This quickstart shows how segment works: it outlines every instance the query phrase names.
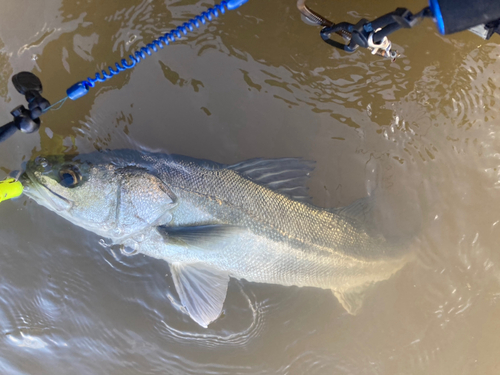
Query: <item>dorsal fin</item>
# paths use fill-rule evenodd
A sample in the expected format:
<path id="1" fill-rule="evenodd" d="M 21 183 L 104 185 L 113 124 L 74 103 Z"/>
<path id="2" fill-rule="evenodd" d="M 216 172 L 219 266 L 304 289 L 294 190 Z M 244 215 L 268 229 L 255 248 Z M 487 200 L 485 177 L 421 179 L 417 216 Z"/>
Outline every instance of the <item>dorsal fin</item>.
<path id="1" fill-rule="evenodd" d="M 277 159 L 252 159 L 226 167 L 235 171 L 241 175 L 257 183 L 280 193 L 285 194 L 296 200 L 303 201 L 309 201 L 310 199 L 307 190 L 306 184 L 311 173 L 314 169 L 315 162 L 296 158 L 281 158 Z"/>

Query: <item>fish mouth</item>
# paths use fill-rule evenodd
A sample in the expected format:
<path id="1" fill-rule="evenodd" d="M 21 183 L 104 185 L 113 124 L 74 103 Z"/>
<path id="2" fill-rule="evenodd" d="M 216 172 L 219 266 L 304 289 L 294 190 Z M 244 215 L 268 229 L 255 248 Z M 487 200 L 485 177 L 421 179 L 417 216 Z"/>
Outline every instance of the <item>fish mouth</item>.
<path id="1" fill-rule="evenodd" d="M 73 202 L 68 199 L 63 197 L 52 190 L 39 179 L 34 172 L 28 169 L 18 178 L 24 187 L 23 193 L 40 204 L 54 211 L 66 211 L 72 207 Z"/>

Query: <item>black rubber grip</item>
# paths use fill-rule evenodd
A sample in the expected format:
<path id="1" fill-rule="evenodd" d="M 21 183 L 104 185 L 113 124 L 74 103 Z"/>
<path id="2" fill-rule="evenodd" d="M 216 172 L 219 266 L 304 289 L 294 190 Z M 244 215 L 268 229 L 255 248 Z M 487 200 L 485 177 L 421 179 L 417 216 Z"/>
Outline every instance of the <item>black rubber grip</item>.
<path id="1" fill-rule="evenodd" d="M 439 31 L 443 34 L 449 34 L 465 30 L 478 25 L 488 23 L 500 19 L 500 0 L 429 0 L 430 7 L 438 25 Z"/>

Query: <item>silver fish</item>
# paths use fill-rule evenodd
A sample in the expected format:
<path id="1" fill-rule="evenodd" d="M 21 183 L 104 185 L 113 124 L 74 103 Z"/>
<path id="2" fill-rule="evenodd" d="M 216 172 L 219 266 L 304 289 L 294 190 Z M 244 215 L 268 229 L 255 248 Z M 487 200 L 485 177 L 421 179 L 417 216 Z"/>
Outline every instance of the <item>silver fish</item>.
<path id="1" fill-rule="evenodd" d="M 50 156 L 29 162 L 22 178 L 27 196 L 73 223 L 132 250 L 168 262 L 180 300 L 193 320 L 205 328 L 221 314 L 230 277 L 260 283 L 316 287 L 330 289 L 347 311 L 354 314 L 360 309 L 364 290 L 373 283 L 387 279 L 406 264 L 410 253 L 397 241 L 390 241 L 375 231 L 370 223 L 371 197 L 364 198 L 344 208 L 324 209 L 309 204 L 305 184 L 315 163 L 295 158 L 271 159 L 255 159 L 232 165 L 226 165 L 187 157 L 126 150 L 116 150 L 81 155 L 74 157 Z"/>

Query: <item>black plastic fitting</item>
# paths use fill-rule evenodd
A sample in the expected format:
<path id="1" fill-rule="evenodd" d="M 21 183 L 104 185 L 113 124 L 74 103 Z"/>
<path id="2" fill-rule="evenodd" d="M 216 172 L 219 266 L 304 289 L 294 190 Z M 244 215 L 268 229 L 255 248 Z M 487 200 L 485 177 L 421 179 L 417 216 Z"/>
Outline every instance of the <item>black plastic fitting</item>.
<path id="1" fill-rule="evenodd" d="M 13 85 L 20 94 L 24 95 L 28 103 L 28 109 L 21 105 L 12 110 L 11 115 L 15 118 L 12 122 L 0 127 L 0 143 L 15 133 L 16 129 L 24 133 L 32 133 L 38 131 L 41 123 L 39 118 L 50 105 L 49 101 L 41 96 L 43 89 L 41 82 L 37 76 L 29 72 L 21 72 L 14 75 L 12 78 Z"/>

